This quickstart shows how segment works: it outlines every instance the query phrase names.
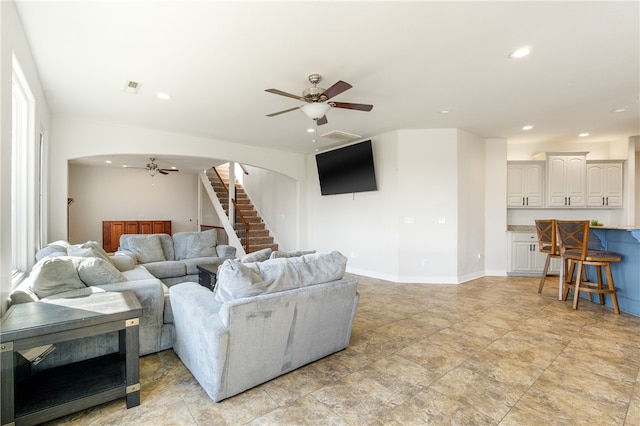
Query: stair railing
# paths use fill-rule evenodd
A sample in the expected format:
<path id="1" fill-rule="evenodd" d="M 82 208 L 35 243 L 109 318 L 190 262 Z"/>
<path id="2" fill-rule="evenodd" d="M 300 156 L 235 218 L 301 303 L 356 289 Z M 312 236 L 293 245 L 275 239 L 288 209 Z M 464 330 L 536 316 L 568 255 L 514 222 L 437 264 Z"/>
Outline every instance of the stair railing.
<path id="1" fill-rule="evenodd" d="M 239 207 L 236 202 L 234 198 L 231 198 L 234 208 L 234 223 L 238 223 L 238 218 L 243 225 L 245 233 L 245 241 L 244 245 L 245 253 L 250 253 L 250 244 L 249 240 L 250 232 L 251 228 L 249 222 L 247 222 L 241 212 Z M 217 169 L 214 166 L 213 169 L 218 179 L 222 184 L 227 194 L 227 197 L 229 197 L 229 188 L 220 175 Z"/>

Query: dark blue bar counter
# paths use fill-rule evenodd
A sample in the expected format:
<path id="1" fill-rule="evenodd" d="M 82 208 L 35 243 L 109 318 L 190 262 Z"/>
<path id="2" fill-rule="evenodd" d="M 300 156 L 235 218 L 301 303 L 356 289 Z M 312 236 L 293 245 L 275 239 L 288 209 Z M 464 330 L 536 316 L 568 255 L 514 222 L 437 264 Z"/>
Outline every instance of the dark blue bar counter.
<path id="1" fill-rule="evenodd" d="M 621 254 L 623 261 L 611 264 L 612 273 L 617 291 L 617 295 L 620 311 L 640 317 L 640 227 L 592 227 L 589 240 L 589 249 L 605 250 Z M 590 281 L 596 281 L 594 268 L 587 268 L 587 275 Z M 605 294 L 605 305 L 612 307 L 610 296 Z"/>

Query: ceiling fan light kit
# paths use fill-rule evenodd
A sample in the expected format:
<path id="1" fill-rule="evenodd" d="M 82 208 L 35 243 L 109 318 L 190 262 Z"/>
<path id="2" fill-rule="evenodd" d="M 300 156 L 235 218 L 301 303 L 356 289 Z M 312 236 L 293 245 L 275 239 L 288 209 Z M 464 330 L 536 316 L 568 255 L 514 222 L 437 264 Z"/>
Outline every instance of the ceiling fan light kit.
<path id="1" fill-rule="evenodd" d="M 266 89 L 265 91 L 271 93 L 303 101 L 305 105 L 284 110 L 269 114 L 266 116 L 271 117 L 299 109 L 309 118 L 313 119 L 317 125 L 322 125 L 327 123 L 326 113 L 332 108 L 338 108 L 365 111 L 371 111 L 374 105 L 343 102 L 327 102 L 328 100 L 353 87 L 352 85 L 340 80 L 326 90 L 317 86 L 321 79 L 320 74 L 310 74 L 309 79 L 313 86 L 303 90 L 301 97 L 299 96 L 276 89 Z"/>
<path id="2" fill-rule="evenodd" d="M 330 103 L 309 103 L 301 107 L 302 112 L 309 118 L 315 120 L 322 118 L 331 107 Z"/>

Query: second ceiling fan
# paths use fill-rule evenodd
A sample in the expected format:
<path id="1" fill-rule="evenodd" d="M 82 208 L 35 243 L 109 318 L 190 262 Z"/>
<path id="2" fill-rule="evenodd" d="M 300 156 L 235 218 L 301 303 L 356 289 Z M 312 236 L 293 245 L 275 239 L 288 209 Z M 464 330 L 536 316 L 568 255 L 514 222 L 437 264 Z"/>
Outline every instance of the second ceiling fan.
<path id="1" fill-rule="evenodd" d="M 266 116 L 271 117 L 299 109 L 303 111 L 308 117 L 316 121 L 317 125 L 322 125 L 327 123 L 326 112 L 331 108 L 339 108 L 363 111 L 371 111 L 374 105 L 354 103 L 329 101 L 329 100 L 352 87 L 350 84 L 340 80 L 327 89 L 322 88 L 317 86 L 321 79 L 320 74 L 310 74 L 309 79 L 313 86 L 308 88 L 303 91 L 301 96 L 292 94 L 276 89 L 266 89 L 265 91 L 271 93 L 300 100 L 307 104 L 269 114 Z"/>

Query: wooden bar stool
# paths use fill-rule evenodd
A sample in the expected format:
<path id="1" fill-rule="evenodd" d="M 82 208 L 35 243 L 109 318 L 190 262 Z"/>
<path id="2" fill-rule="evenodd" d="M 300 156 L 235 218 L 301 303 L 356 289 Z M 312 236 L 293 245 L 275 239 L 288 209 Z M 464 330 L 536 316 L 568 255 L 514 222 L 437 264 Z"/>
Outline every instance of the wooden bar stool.
<path id="1" fill-rule="evenodd" d="M 556 237 L 557 234 L 556 229 L 556 219 L 549 219 L 547 220 L 535 220 L 536 229 L 538 238 L 539 248 L 539 252 L 547 254 L 538 290 L 538 293 L 541 293 L 545 283 L 546 278 L 549 276 L 548 272 L 552 258 L 560 258 L 560 252 Z"/>
<path id="2" fill-rule="evenodd" d="M 566 300 L 570 289 L 574 289 L 573 309 L 577 309 L 580 291 L 586 292 L 590 301 L 592 292 L 599 295 L 600 304 L 604 306 L 604 294 L 610 294 L 614 312 L 620 314 L 613 277 L 611 271 L 611 263 L 621 261 L 621 255 L 612 252 L 592 250 L 588 250 L 589 229 L 589 221 L 556 221 L 562 257 L 568 261 L 568 271 L 565 276 L 563 300 Z M 595 266 L 597 282 L 590 282 L 586 280 L 585 266 Z M 606 287 L 604 286 L 602 272 L 604 266 L 606 277 Z M 576 276 L 574 281 L 574 271 Z"/>

